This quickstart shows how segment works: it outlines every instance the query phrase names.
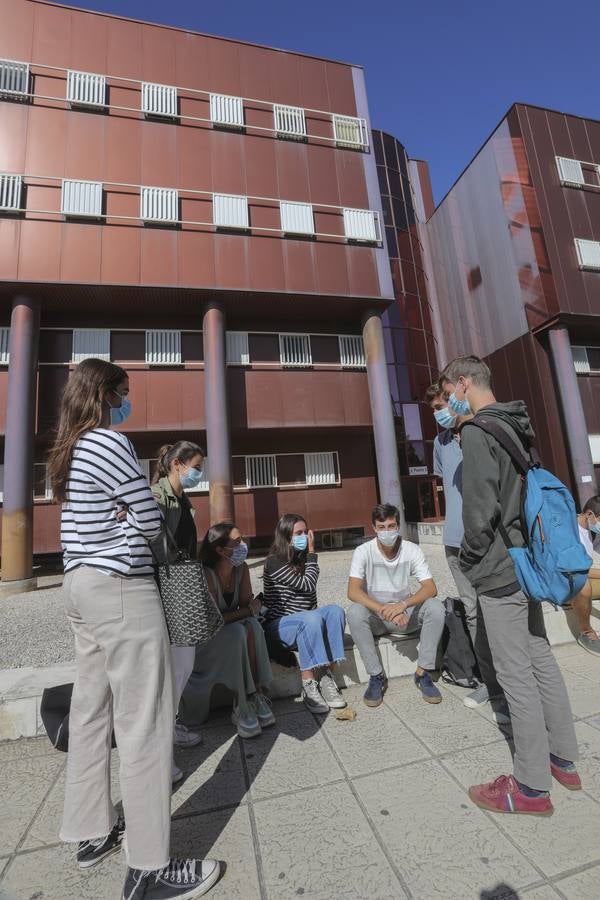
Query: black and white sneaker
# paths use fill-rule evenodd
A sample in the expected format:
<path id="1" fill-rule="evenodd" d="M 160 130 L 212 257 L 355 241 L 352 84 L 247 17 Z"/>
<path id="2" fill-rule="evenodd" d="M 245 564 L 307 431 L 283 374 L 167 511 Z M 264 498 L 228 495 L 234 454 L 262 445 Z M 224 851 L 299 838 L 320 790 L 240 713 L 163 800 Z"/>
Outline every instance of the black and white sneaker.
<path id="1" fill-rule="evenodd" d="M 123 889 L 122 900 L 191 900 L 208 892 L 217 881 L 220 874 L 220 862 L 213 859 L 200 860 L 196 859 L 188 859 L 184 860 L 172 858 L 167 866 L 163 869 L 151 872 L 129 868 Z"/>
<path id="2" fill-rule="evenodd" d="M 79 868 L 84 869 L 95 865 L 109 855 L 120 849 L 125 831 L 125 822 L 123 817 L 119 817 L 115 825 L 109 834 L 101 838 L 80 842 L 77 851 L 77 861 Z"/>

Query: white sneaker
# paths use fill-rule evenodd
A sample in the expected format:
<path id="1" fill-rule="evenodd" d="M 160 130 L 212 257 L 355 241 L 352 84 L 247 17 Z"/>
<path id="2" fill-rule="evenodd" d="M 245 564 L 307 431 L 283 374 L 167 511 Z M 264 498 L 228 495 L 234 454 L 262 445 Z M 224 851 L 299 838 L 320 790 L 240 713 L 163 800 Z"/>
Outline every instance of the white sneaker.
<path id="1" fill-rule="evenodd" d="M 330 671 L 326 671 L 322 676 L 319 683 L 319 689 L 323 699 L 327 704 L 329 708 L 338 709 L 346 708 L 347 704 L 342 696 Z"/>
<path id="2" fill-rule="evenodd" d="M 202 743 L 203 738 L 201 734 L 197 732 L 191 731 L 182 723 L 176 722 L 174 729 L 174 745 L 182 747 L 191 747 L 196 746 Z"/>
<path id="3" fill-rule="evenodd" d="M 252 704 L 261 728 L 267 727 L 275 723 L 275 718 L 271 706 L 271 701 L 268 697 L 261 693 L 257 692 L 252 698 Z"/>
<path id="4" fill-rule="evenodd" d="M 312 679 L 302 681 L 302 698 L 305 705 L 310 711 L 316 714 L 323 715 L 328 714 L 330 708 L 321 695 L 317 681 Z"/>
<path id="5" fill-rule="evenodd" d="M 178 783 L 182 780 L 184 776 L 182 771 L 174 762 L 172 765 L 172 783 L 174 784 Z"/>
<path id="6" fill-rule="evenodd" d="M 259 736 L 262 732 L 262 729 L 252 705 L 249 704 L 245 709 L 241 710 L 238 705 L 234 705 L 231 720 L 233 724 L 237 727 L 237 731 L 239 736 L 247 739 Z"/>

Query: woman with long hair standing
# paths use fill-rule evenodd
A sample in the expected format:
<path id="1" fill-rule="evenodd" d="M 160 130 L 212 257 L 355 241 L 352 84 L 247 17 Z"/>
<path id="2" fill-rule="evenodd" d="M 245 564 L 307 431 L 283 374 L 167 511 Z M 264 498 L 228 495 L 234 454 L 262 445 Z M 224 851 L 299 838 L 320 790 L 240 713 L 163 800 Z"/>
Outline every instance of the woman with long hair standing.
<path id="1" fill-rule="evenodd" d="M 219 878 L 219 862 L 169 858 L 173 717 L 173 689 L 168 638 L 148 542 L 161 528 L 160 512 L 129 440 L 108 427 L 125 421 L 130 409 L 128 375 L 122 368 L 98 359 L 85 359 L 72 373 L 62 396 L 57 436 L 49 458 L 49 471 L 55 499 L 62 503 L 61 538 L 63 548 L 65 609 L 75 638 L 76 670 L 69 725 L 69 749 L 61 840 L 78 844 L 77 859 L 80 868 L 90 867 L 120 848 L 124 834 L 128 867 L 123 893 L 124 900 L 182 900 L 203 895 Z M 110 793 L 111 734 L 114 729 L 120 757 L 120 777 L 125 820 L 118 818 Z"/>
<path id="2" fill-rule="evenodd" d="M 168 531 L 167 550 L 169 562 L 173 562 L 180 552 L 190 559 L 196 559 L 198 550 L 197 533 L 192 505 L 185 491 L 197 487 L 202 478 L 202 469 L 205 455 L 203 449 L 194 442 L 182 440 L 172 444 L 167 444 L 160 448 L 156 469 L 152 482 L 152 493 L 163 515 L 165 527 Z M 195 646 L 171 644 L 171 656 L 175 695 L 174 745 L 184 747 L 193 747 L 202 741 L 201 735 L 189 730 L 177 717 L 179 705 L 183 691 L 193 670 L 196 650 Z M 165 547 L 164 541 L 160 538 L 153 541 L 154 556 L 164 564 Z M 181 781 L 184 773 L 173 763 L 172 782 Z"/>
<path id="3" fill-rule="evenodd" d="M 267 632 L 286 646 L 298 650 L 302 681 L 302 694 L 305 705 L 314 713 L 325 714 L 332 708 L 343 708 L 347 705 L 338 689 L 332 674 L 333 664 L 345 660 L 344 641 L 345 614 L 343 609 L 335 604 L 318 607 L 316 590 L 319 573 L 318 561 L 314 545 L 314 535 L 303 518 L 296 514 L 285 514 L 278 520 L 272 545 L 265 563 L 263 577 Z"/>

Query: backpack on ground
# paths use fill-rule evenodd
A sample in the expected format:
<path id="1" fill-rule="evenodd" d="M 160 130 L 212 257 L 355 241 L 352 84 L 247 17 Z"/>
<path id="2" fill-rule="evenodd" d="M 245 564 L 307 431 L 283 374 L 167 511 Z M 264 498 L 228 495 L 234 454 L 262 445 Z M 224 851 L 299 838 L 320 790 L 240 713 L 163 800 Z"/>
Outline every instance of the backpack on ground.
<path id="1" fill-rule="evenodd" d="M 522 480 L 521 504 L 521 525 L 525 547 L 514 547 L 503 524 L 497 526 L 514 565 L 516 575 L 522 590 L 529 599 L 548 602 L 561 607 L 578 594 L 585 585 L 592 562 L 580 541 L 575 503 L 568 489 L 553 474 L 541 467 L 531 454 L 527 455 L 501 426 L 490 417 L 480 414 L 464 425 L 475 425 L 494 437 L 512 459 Z"/>
<path id="2" fill-rule="evenodd" d="M 448 597 L 445 602 L 446 613 L 445 618 L 445 627 L 442 639 L 442 647 L 443 655 L 441 667 L 441 676 L 444 681 L 466 688 L 476 688 L 478 684 L 478 670 L 476 660 L 467 628 L 463 603 L 456 598 Z"/>

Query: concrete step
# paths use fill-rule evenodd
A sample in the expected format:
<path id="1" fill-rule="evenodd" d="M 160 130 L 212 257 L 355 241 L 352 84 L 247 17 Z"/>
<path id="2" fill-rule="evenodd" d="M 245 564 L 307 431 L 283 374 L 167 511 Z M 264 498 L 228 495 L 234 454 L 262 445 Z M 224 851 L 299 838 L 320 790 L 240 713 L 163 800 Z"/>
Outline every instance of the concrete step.
<path id="1" fill-rule="evenodd" d="M 72 682 L 75 675 L 75 663 L 41 668 L 28 668 L 0 670 L 0 740 L 13 740 L 22 737 L 33 737 L 44 733 L 39 710 L 44 688 Z M 384 671 L 390 677 L 411 676 L 415 671 L 419 636 L 391 636 L 377 639 L 378 649 Z M 572 610 L 556 609 L 545 603 L 544 608 L 544 618 L 550 645 L 558 645 L 574 641 L 578 632 Z M 341 687 L 368 682 L 368 676 L 350 635 L 345 634 L 346 660 L 336 669 L 336 679 Z M 273 663 L 274 680 L 271 686 L 271 693 L 274 698 L 299 696 L 301 689 L 300 669 L 288 668 Z M 211 706 L 217 707 L 231 703 L 231 697 L 226 690 L 214 690 Z"/>

